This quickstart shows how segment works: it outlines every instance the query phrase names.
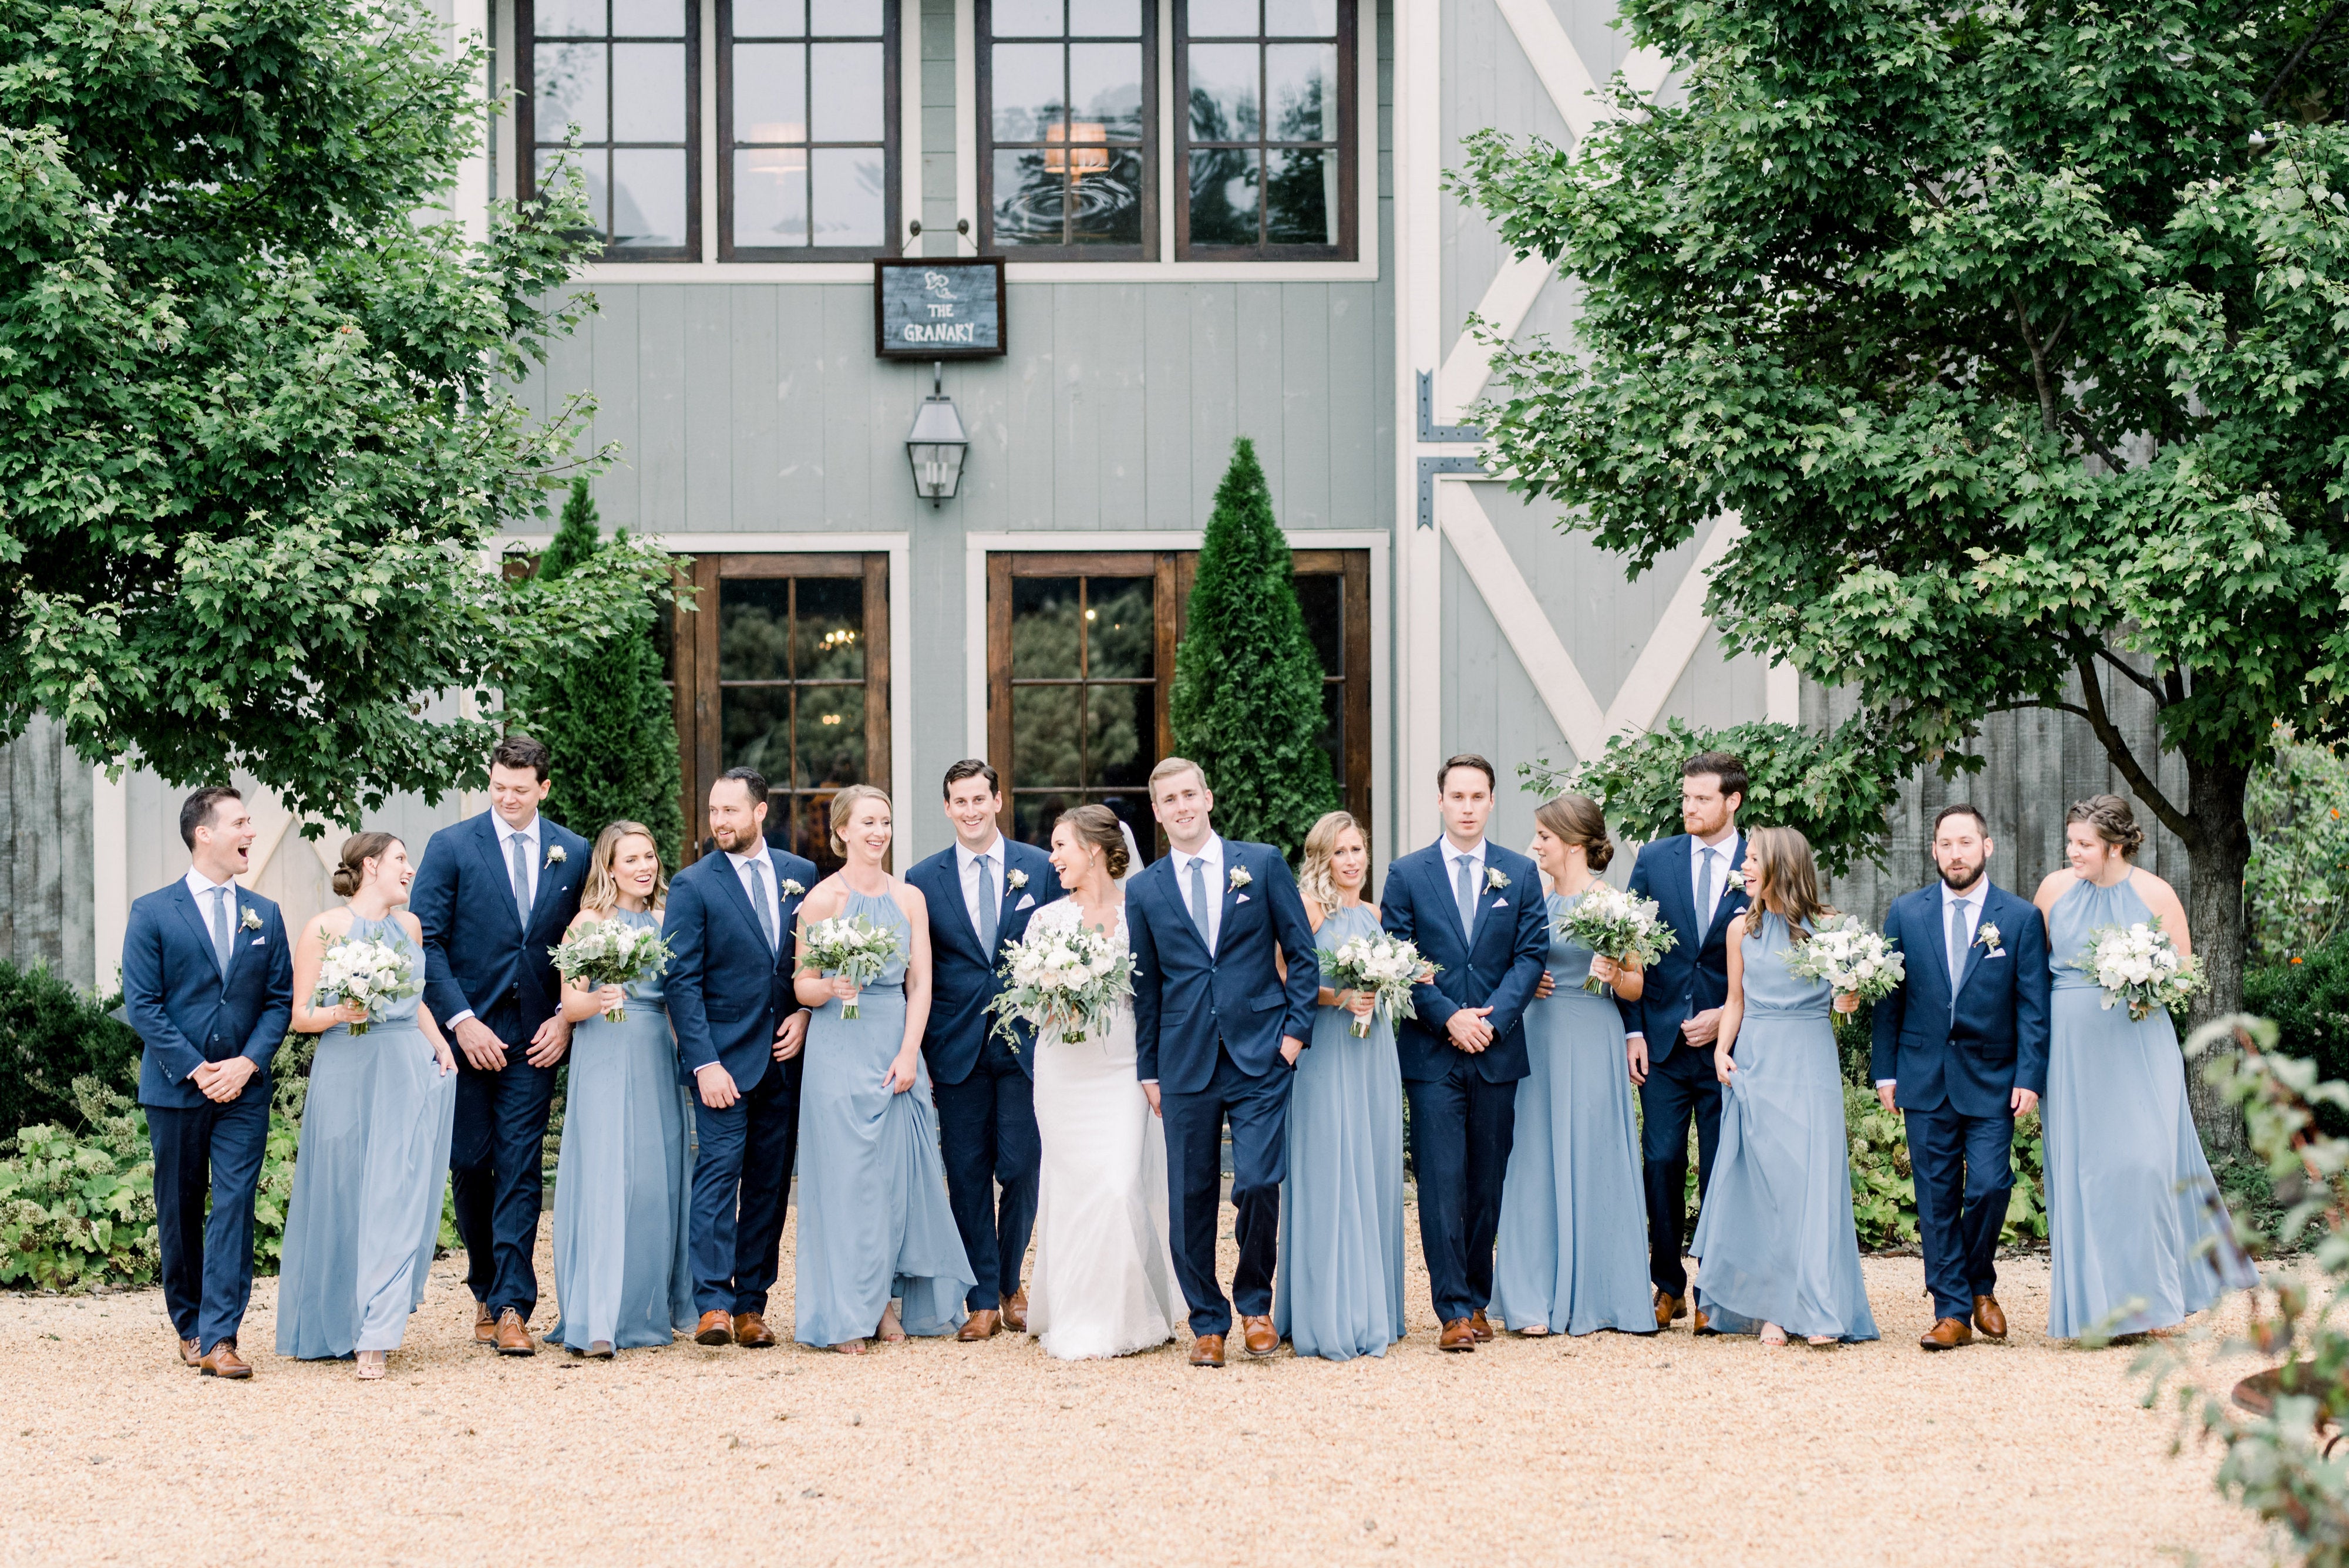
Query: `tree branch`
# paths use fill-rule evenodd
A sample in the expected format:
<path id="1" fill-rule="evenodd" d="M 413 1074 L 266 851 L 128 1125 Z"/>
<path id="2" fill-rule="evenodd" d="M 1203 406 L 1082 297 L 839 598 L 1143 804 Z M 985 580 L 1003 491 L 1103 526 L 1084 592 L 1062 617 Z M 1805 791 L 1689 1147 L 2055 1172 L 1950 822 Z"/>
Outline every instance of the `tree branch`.
<path id="1" fill-rule="evenodd" d="M 2313 47 L 2320 41 L 2348 0 L 2336 0 L 2289 57 L 2258 100 L 2258 109 L 2265 111 L 2276 95 L 2296 73 Z"/>
<path id="2" fill-rule="evenodd" d="M 2052 710 L 2064 711 L 2093 722 L 2093 715 L 2082 706 L 2054 699 L 2031 699 L 2013 702 L 1992 705 L 1982 710 L 1985 714 L 2035 710 Z"/>
<path id="3" fill-rule="evenodd" d="M 2095 654 L 2147 692 L 2158 707 L 2168 706 L 2169 700 L 2161 686 L 2151 678 L 2122 660 L 2106 645 L 2098 642 L 2088 644 Z M 2080 650 L 2082 644 L 2075 641 L 2074 648 L 2075 654 Z"/>
<path id="4" fill-rule="evenodd" d="M 2034 381 L 2041 407 L 2044 431 L 2050 435 L 2059 434 L 2059 421 L 2054 389 L 2049 377 L 2044 346 L 2033 335 L 2026 311 L 2019 294 L 2012 296 L 2013 306 L 2023 340 L 2031 357 Z"/>
<path id="5" fill-rule="evenodd" d="M 2164 825 L 2191 846 L 2199 838 L 2190 817 L 2168 798 L 2135 756 L 2106 711 L 2095 660 L 2075 647 L 2075 666 L 2082 682 L 2086 719 L 2113 762 L 2136 794 Z"/>

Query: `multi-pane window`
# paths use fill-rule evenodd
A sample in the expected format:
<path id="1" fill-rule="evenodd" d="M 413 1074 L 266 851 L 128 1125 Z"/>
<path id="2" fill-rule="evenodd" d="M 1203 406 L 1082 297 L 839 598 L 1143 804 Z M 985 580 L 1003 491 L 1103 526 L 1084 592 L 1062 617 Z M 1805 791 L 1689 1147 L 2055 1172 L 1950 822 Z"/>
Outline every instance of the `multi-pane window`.
<path id="1" fill-rule="evenodd" d="M 1185 186 L 1177 210 L 1178 254 L 1185 256 L 1340 257 L 1351 254 L 1352 8 L 1338 0 L 1178 0 L 1176 79 L 1180 105 L 1176 161 Z"/>
<path id="2" fill-rule="evenodd" d="M 1155 253 L 1154 135 L 1155 98 L 1151 67 L 1155 6 L 1140 0 L 979 0 L 981 250 L 1030 256 L 1145 257 Z"/>
<path id="3" fill-rule="evenodd" d="M 892 171 L 899 102 L 895 67 L 896 6 L 883 0 L 732 0 L 720 7 L 724 40 L 719 76 L 719 122 L 725 146 L 720 165 L 723 253 L 728 259 L 792 259 L 824 253 L 894 254 L 890 243 L 896 227 L 896 186 Z"/>
<path id="4" fill-rule="evenodd" d="M 592 225 L 603 235 L 608 257 L 623 260 L 692 259 L 698 252 L 698 206 L 693 129 L 698 111 L 697 8 L 683 0 L 518 0 L 517 26 L 531 41 L 524 51 L 519 131 L 532 151 L 523 169 L 526 197 L 551 185 L 575 128 Z"/>

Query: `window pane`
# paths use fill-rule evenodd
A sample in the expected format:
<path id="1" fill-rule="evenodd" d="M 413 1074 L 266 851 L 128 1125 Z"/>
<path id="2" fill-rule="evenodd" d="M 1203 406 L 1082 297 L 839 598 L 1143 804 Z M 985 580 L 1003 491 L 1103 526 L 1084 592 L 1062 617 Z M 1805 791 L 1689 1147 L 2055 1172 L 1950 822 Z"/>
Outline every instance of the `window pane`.
<path id="1" fill-rule="evenodd" d="M 1266 0 L 1266 33 L 1270 36 L 1334 36 L 1337 31 L 1337 0 Z"/>
<path id="2" fill-rule="evenodd" d="M 607 18 L 605 0 L 541 0 L 533 7 L 533 31 L 539 37 L 604 36 Z"/>
<path id="3" fill-rule="evenodd" d="M 884 31 L 882 0 L 811 0 L 811 32 L 820 36 L 879 36 Z"/>
<path id="4" fill-rule="evenodd" d="M 585 150 L 573 161 L 584 178 L 590 213 L 590 224 L 599 234 L 608 231 L 608 182 L 605 175 L 608 153 L 600 149 Z M 537 188 L 542 193 L 553 188 L 558 178 L 558 168 L 569 155 L 564 148 L 542 148 L 536 155 L 535 180 Z"/>
<path id="5" fill-rule="evenodd" d="M 804 16 L 804 0 L 733 0 L 732 26 L 735 37 L 802 36 Z M 738 53 L 735 85 L 738 91 L 741 86 L 740 57 Z"/>
<path id="6" fill-rule="evenodd" d="M 1014 797 L 1012 836 L 1021 842 L 1049 849 L 1050 833 L 1053 824 L 1063 811 L 1081 803 L 1081 797 L 1073 791 L 1055 791 L 1034 794 L 1020 790 Z"/>
<path id="7" fill-rule="evenodd" d="M 1063 0 L 996 0 L 991 12 L 991 32 L 994 36 L 1056 36 L 1063 35 Z"/>
<path id="8" fill-rule="evenodd" d="M 685 150 L 616 150 L 613 151 L 613 209 L 612 243 L 615 246 L 676 247 L 686 244 L 687 182 Z"/>
<path id="9" fill-rule="evenodd" d="M 733 137 L 739 142 L 797 142 L 806 140 L 807 129 L 804 45 L 738 44 L 733 50 Z"/>
<path id="10" fill-rule="evenodd" d="M 719 591 L 719 675 L 721 681 L 781 680 L 789 677 L 787 652 L 789 584 L 785 579 L 721 580 Z"/>
<path id="11" fill-rule="evenodd" d="M 1288 141 L 1330 140 L 1337 136 L 1336 95 L 1336 48 L 1334 45 L 1278 45 L 1266 47 L 1266 89 L 1272 108 L 1267 140 Z"/>
<path id="12" fill-rule="evenodd" d="M 1257 210 L 1257 153 L 1247 149 L 1194 151 L 1190 156 L 1189 240 L 1193 245 L 1256 245 L 1258 242 Z"/>
<path id="13" fill-rule="evenodd" d="M 811 47 L 811 140 L 818 141 L 880 141 L 885 138 L 883 46 L 879 43 L 821 44 Z"/>
<path id="14" fill-rule="evenodd" d="M 1015 685 L 1012 691 L 1012 721 L 1015 777 L 1023 787 L 1072 785 L 1079 782 L 1080 702 L 1084 689 L 1075 685 Z"/>
<path id="15" fill-rule="evenodd" d="M 1092 577 L 1087 583 L 1088 624 L 1087 673 L 1093 678 L 1148 680 L 1153 677 L 1155 629 L 1152 616 L 1153 588 L 1152 579 Z"/>
<path id="16" fill-rule="evenodd" d="M 1087 784 L 1094 786 L 1144 787 L 1153 762 L 1149 755 L 1154 716 L 1154 685 L 1092 685 L 1086 689 Z"/>
<path id="17" fill-rule="evenodd" d="M 812 169 L 812 244 L 839 246 L 875 246 L 885 244 L 886 223 L 884 156 L 879 149 L 817 149 L 810 154 Z"/>
<path id="18" fill-rule="evenodd" d="M 685 31 L 684 0 L 612 0 L 613 33 L 616 36 L 682 37 Z"/>
<path id="19" fill-rule="evenodd" d="M 534 133 L 540 142 L 564 142 L 569 124 L 576 124 L 585 142 L 606 140 L 606 88 L 607 47 L 600 44 L 542 44 L 533 47 Z"/>
<path id="20" fill-rule="evenodd" d="M 1002 45 L 992 49 L 992 116 L 995 139 L 1001 141 L 1041 141 L 1050 129 L 1057 132 L 1063 118 L 1063 48 L 1056 45 Z"/>
<path id="21" fill-rule="evenodd" d="M 1069 34 L 1073 36 L 1139 37 L 1141 31 L 1141 5 L 1138 0 L 1070 0 Z"/>
<path id="22" fill-rule="evenodd" d="M 766 841 L 812 860 L 821 874 L 827 875 L 840 868 L 843 861 L 831 848 L 829 831 L 830 794 L 783 794 L 779 787 L 771 798 L 766 835 Z"/>
<path id="23" fill-rule="evenodd" d="M 809 244 L 806 185 L 806 151 L 802 149 L 763 149 L 734 152 L 733 244 L 739 246 L 771 246 Z"/>
<path id="24" fill-rule="evenodd" d="M 1258 33 L 1258 0 L 1190 0 L 1187 25 L 1190 36 L 1249 36 Z"/>
<path id="25" fill-rule="evenodd" d="M 686 139 L 685 87 L 685 57 L 683 45 L 654 44 L 621 44 L 613 46 L 614 94 L 613 98 L 614 141 L 682 141 Z"/>
<path id="26" fill-rule="evenodd" d="M 784 787 L 791 774 L 790 691 L 787 687 L 721 691 L 721 769 L 745 765 L 759 770 L 777 788 Z"/>
<path id="27" fill-rule="evenodd" d="M 794 649 L 796 677 L 802 680 L 856 680 L 864 679 L 864 584 L 860 577 L 808 577 L 797 579 L 797 617 Z"/>
<path id="28" fill-rule="evenodd" d="M 1013 679 L 1074 678 L 1080 674 L 1079 645 L 1079 579 L 1017 577 L 1012 579 L 1011 652 Z"/>
<path id="29" fill-rule="evenodd" d="M 1258 48 L 1251 45 L 1202 45 L 1188 49 L 1190 130 L 1194 140 L 1212 141 L 1253 140 L 1258 135 Z"/>
<path id="30" fill-rule="evenodd" d="M 1335 573 L 1296 576 L 1294 582 L 1308 634 L 1315 648 L 1325 676 L 1343 675 L 1342 634 L 1343 576 Z"/>
<path id="31" fill-rule="evenodd" d="M 791 780 L 793 788 L 832 789 L 863 781 L 865 771 L 864 687 L 859 686 L 803 686 L 798 689 L 795 772 Z"/>
<path id="32" fill-rule="evenodd" d="M 1030 151 L 998 151 L 994 155 L 992 234 L 999 246 L 1058 245 L 1064 243 L 1063 210 L 1066 193 L 1064 177 L 1058 171 L 1063 155 Z M 1054 161 L 1050 172 L 1045 167 L 1048 156 Z"/>
<path id="33" fill-rule="evenodd" d="M 1142 133 L 1142 52 L 1139 45 L 1082 44 L 1069 46 L 1070 97 L 1072 117 L 1101 129 L 1089 130 L 1082 125 L 1072 125 L 1070 135 L 1072 141 L 1140 140 Z"/>
<path id="34" fill-rule="evenodd" d="M 1105 160 L 1106 171 L 1088 173 L 1080 163 L 1080 177 L 1071 182 L 1070 242 L 1138 245 L 1142 240 L 1143 159 L 1138 149 L 1110 149 L 1096 156 Z"/>
<path id="35" fill-rule="evenodd" d="M 1267 152 L 1266 238 L 1268 244 L 1333 245 L 1339 244 L 1339 199 L 1340 155 L 1336 150 L 1306 149 L 1275 150 Z"/>

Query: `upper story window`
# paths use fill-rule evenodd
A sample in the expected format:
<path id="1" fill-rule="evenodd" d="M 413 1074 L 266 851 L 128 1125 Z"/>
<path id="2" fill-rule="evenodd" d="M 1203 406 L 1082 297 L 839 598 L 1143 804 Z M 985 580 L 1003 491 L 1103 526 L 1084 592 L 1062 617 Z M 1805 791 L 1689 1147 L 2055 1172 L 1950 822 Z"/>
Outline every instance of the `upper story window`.
<path id="1" fill-rule="evenodd" d="M 874 0 L 719 0 L 719 121 L 724 147 L 719 166 L 720 254 L 728 260 L 837 259 L 895 253 L 890 242 L 898 230 L 898 141 L 897 5 Z"/>
<path id="2" fill-rule="evenodd" d="M 1177 255 L 1185 259 L 1353 259 L 1355 203 L 1354 6 L 1350 0 L 1175 0 L 1177 121 L 1176 170 L 1185 188 L 1176 210 Z"/>
<path id="3" fill-rule="evenodd" d="M 518 171 L 525 198 L 537 192 L 564 155 L 574 126 L 594 224 L 604 235 L 607 258 L 632 261 L 698 259 L 699 228 L 698 157 L 692 130 L 698 117 L 697 7 L 683 0 L 516 0 L 516 26 L 530 46 L 520 52 L 518 133 L 532 153 Z"/>
<path id="4" fill-rule="evenodd" d="M 1026 259 L 1154 259 L 1156 253 L 1154 5 L 1137 0 L 978 0 L 980 249 Z"/>

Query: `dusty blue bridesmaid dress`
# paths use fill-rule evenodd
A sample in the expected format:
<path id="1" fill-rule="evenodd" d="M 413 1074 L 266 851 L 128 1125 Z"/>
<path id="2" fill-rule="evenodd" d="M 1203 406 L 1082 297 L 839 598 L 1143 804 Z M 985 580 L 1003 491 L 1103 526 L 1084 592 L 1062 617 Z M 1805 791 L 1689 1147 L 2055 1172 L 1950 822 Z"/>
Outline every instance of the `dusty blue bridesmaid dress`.
<path id="1" fill-rule="evenodd" d="M 2068 1340 L 2098 1329 L 2115 1334 L 2168 1327 L 2214 1303 L 2226 1291 L 2255 1285 L 2256 1272 L 2236 1247 L 2187 1102 L 2183 1059 L 2172 1021 L 2164 1009 L 2132 1022 L 2125 1003 L 2104 1009 L 2098 983 L 2075 962 L 2095 929 L 2147 920 L 2151 912 L 2127 879 L 2106 888 L 2079 878 L 2055 902 L 2049 923 L 2052 980 L 2049 1086 L 2042 1106 L 2051 1258 L 2050 1337 Z"/>
<path id="2" fill-rule="evenodd" d="M 1404 1334 L 1402 1088 L 1392 1026 L 1375 1013 L 1367 1038 L 1351 1035 L 1352 1013 L 1333 1006 L 1317 1008 L 1310 1044 L 1296 1064 L 1287 1119 L 1288 1177 L 1283 1186 L 1273 1314 L 1276 1332 L 1291 1339 L 1295 1355 L 1337 1360 L 1379 1355 Z M 1380 919 L 1369 905 L 1332 909 L 1316 934 L 1316 948 L 1326 953 L 1356 936 L 1379 936 Z"/>
<path id="3" fill-rule="evenodd" d="M 1518 1085 L 1513 1147 L 1505 1177 L 1498 1235 L 1494 1310 L 1512 1330 L 1536 1325 L 1576 1335 L 1605 1329 L 1651 1334 L 1656 1329 L 1649 1275 L 1641 1160 L 1626 1055 L 1626 1030 L 1611 992 L 1582 990 L 1594 954 L 1562 934 L 1554 934 L 1547 966 L 1556 985 L 1553 997 L 1530 1002 L 1524 1014 L 1530 1073 Z M 1553 933 L 1580 898 L 1552 893 L 1547 906 Z"/>
<path id="4" fill-rule="evenodd" d="M 1766 911 L 1742 942 L 1744 1012 L 1733 1046 L 1734 1075 L 1724 1091 L 1718 1155 L 1691 1250 L 1701 1261 L 1695 1287 L 1700 1306 L 1722 1333 L 1756 1333 L 1766 1321 L 1795 1336 L 1860 1341 L 1878 1338 L 1861 1274 L 1851 1199 L 1843 1089 L 1827 985 L 1796 978 L 1785 965 L 1793 939 L 1783 918 Z"/>
<path id="5" fill-rule="evenodd" d="M 891 897 L 850 891 L 843 915 L 863 917 L 898 936 L 898 954 L 877 980 L 861 990 L 859 1018 L 844 1020 L 837 998 L 814 1011 L 809 1026 L 801 1099 L 794 1335 L 802 1344 L 831 1345 L 872 1336 L 893 1296 L 901 1300 L 900 1320 L 907 1334 L 936 1336 L 952 1333 L 965 1318 L 964 1294 L 976 1282 L 948 1204 L 926 1064 L 916 1054 L 916 1081 L 908 1091 L 892 1094 L 884 1078 L 904 1043 L 905 1010 L 903 984 L 910 940 L 908 922 Z"/>
<path id="6" fill-rule="evenodd" d="M 437 1242 L 449 1163 L 458 1075 L 442 1069 L 415 1020 L 419 998 L 398 1000 L 359 1037 L 339 1023 L 318 1037 L 301 1124 L 295 1182 L 284 1238 L 275 1346 L 280 1356 L 322 1360 L 399 1347 L 408 1318 L 421 1302 Z M 374 920 L 353 917 L 348 940 L 378 941 L 405 950 L 420 983 L 425 955 L 393 917 Z"/>
<path id="7" fill-rule="evenodd" d="M 552 1241 L 560 1317 L 547 1338 L 573 1351 L 586 1352 L 599 1340 L 617 1349 L 670 1345 L 675 1330 L 688 1330 L 697 1323 L 687 1251 L 691 1168 L 690 1114 L 659 977 L 628 982 L 622 1021 L 593 1017 L 574 1028 L 557 1177 Z M 611 918 L 634 928 L 658 929 L 658 915 L 616 909 Z"/>

